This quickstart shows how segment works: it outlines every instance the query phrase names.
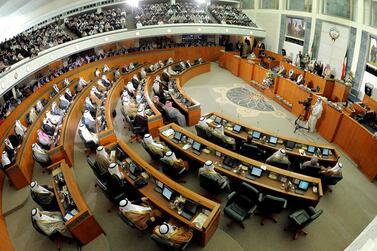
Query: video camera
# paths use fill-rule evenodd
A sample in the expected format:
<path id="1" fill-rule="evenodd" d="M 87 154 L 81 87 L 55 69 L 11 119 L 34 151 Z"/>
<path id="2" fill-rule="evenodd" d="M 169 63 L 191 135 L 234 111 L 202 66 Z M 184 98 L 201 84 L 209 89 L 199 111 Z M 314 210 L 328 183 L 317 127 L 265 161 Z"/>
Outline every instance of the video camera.
<path id="1" fill-rule="evenodd" d="M 299 101 L 298 103 L 303 105 L 305 110 L 308 111 L 310 109 L 312 98 L 310 95 L 306 100 L 302 101 Z"/>

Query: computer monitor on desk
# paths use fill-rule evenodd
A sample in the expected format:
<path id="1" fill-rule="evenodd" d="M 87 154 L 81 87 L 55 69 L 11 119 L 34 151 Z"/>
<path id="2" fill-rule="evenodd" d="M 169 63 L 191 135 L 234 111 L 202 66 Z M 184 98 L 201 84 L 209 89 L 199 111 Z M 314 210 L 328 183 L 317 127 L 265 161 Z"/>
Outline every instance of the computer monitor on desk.
<path id="1" fill-rule="evenodd" d="M 316 149 L 314 146 L 312 146 L 308 145 L 307 148 L 307 152 L 311 154 L 314 154 Z"/>
<path id="2" fill-rule="evenodd" d="M 240 132 L 242 128 L 240 125 L 236 124 L 233 126 L 233 131 L 237 132 L 235 133 L 240 133 Z"/>
<path id="3" fill-rule="evenodd" d="M 198 142 L 194 141 L 193 146 L 192 144 L 193 152 L 198 155 L 201 153 L 201 144 Z"/>
<path id="4" fill-rule="evenodd" d="M 256 139 L 259 140 L 261 136 L 261 133 L 257 131 L 253 131 L 252 135 L 252 139 Z"/>
<path id="5" fill-rule="evenodd" d="M 268 142 L 269 143 L 275 145 L 277 144 L 278 138 L 273 136 L 270 136 Z"/>
<path id="6" fill-rule="evenodd" d="M 307 191 L 309 186 L 309 182 L 301 180 L 298 185 L 298 189 L 302 190 L 303 191 Z"/>
<path id="7" fill-rule="evenodd" d="M 287 140 L 286 142 L 285 140 L 285 144 L 284 144 L 287 149 L 291 150 L 295 148 L 296 143 L 292 141 Z"/>
<path id="8" fill-rule="evenodd" d="M 177 143 L 181 140 L 182 136 L 182 133 L 178 131 L 175 131 L 175 133 L 172 140 L 173 142 Z"/>
<path id="9" fill-rule="evenodd" d="M 164 186 L 162 193 L 162 194 L 164 197 L 165 198 L 169 201 L 172 199 L 173 191 L 174 190 L 172 190 L 166 186 Z"/>
<path id="10" fill-rule="evenodd" d="M 217 116 L 216 115 L 214 122 L 217 124 L 221 124 L 222 120 L 222 118 Z"/>
<path id="11" fill-rule="evenodd" d="M 321 153 L 323 154 L 321 155 L 326 157 L 329 156 L 330 151 L 328 150 L 330 149 L 324 148 L 323 148 Z"/>
<path id="12" fill-rule="evenodd" d="M 252 167 L 251 171 L 250 172 L 251 174 L 257 177 L 260 177 L 262 175 L 262 171 L 264 171 L 260 168 L 256 167 Z"/>

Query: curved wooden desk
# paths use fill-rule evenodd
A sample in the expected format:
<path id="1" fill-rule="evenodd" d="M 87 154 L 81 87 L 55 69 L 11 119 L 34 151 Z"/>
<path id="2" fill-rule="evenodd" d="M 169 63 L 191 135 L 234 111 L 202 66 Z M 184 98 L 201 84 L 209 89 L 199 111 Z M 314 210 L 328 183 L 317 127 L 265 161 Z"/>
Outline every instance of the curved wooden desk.
<path id="1" fill-rule="evenodd" d="M 127 144 L 122 141 L 119 141 L 119 145 L 124 152 L 140 167 L 151 177 L 155 180 L 159 180 L 165 185 L 185 197 L 197 203 L 206 209 L 210 211 L 208 217 L 204 223 L 202 228 L 198 228 L 193 222 L 195 216 L 191 221 L 183 217 L 175 210 L 170 207 L 170 203 L 162 197 L 162 195 L 154 190 L 155 184 L 149 178 L 147 185 L 137 190 L 146 197 L 155 205 L 171 217 L 194 229 L 194 233 L 200 241 L 201 245 L 205 246 L 208 242 L 216 230 L 219 224 L 220 214 L 221 210 L 219 204 L 197 194 L 164 175 L 164 174 L 160 172 L 154 167 L 149 164 L 142 158 L 133 151 L 131 149 Z M 134 185 L 135 182 L 125 173 L 125 178 L 130 184 Z"/>
<path id="2" fill-rule="evenodd" d="M 37 141 L 37 130 L 41 128 L 43 121 L 48 110 L 50 110 L 53 102 L 56 101 L 58 102 L 60 95 L 63 95 L 63 90 L 51 100 L 49 104 L 45 106 L 38 116 L 36 121 L 29 127 L 27 132 L 24 137 L 23 141 L 17 153 L 17 156 L 14 164 L 7 169 L 6 171 L 13 184 L 16 189 L 20 189 L 29 184 L 32 180 L 32 176 L 34 164 L 32 149 L 32 144 Z M 75 93 L 74 89 L 75 83 L 71 83 L 68 87 L 72 93 Z"/>
<path id="3" fill-rule="evenodd" d="M 58 183 L 62 182 L 59 180 L 64 180 L 67 191 L 71 198 L 75 206 L 77 213 L 69 219 L 64 223 L 65 225 L 76 239 L 77 239 L 84 245 L 88 243 L 104 232 L 101 227 L 95 219 L 84 199 L 78 187 L 74 178 L 73 170 L 62 160 L 48 167 L 48 169 L 52 171 L 51 174 L 51 181 L 55 196 L 56 196 L 61 214 L 65 217 L 67 213 L 72 211 L 72 209 L 68 210 L 64 205 L 64 198 L 61 194 L 62 188 Z"/>
<path id="4" fill-rule="evenodd" d="M 247 158 L 212 143 L 182 128 L 175 124 L 170 124 L 160 128 L 160 138 L 175 150 L 180 152 L 190 158 L 195 160 L 203 165 L 208 160 L 212 160 L 215 165 L 215 169 L 225 175 L 232 179 L 252 184 L 264 190 L 268 191 L 268 193 L 274 193 L 280 196 L 287 197 L 288 199 L 297 201 L 298 203 L 303 202 L 304 204 L 317 205 L 323 194 L 321 180 L 317 178 L 307 176 L 275 167 Z M 267 170 L 263 172 L 273 173 L 277 179 L 268 178 L 265 174 L 258 178 L 252 179 L 247 178 L 246 173 L 240 172 L 235 172 L 235 170 L 227 170 L 222 166 L 223 156 L 229 156 L 229 157 L 240 160 L 245 166 L 254 166 Z M 170 137 L 165 136 L 162 132 L 168 129 L 172 129 L 180 132 L 188 138 L 190 138 L 199 143 L 210 151 L 208 154 L 203 152 L 199 155 L 193 153 L 191 149 L 185 150 L 182 148 L 185 144 L 176 143 L 171 140 L 172 136 Z M 285 177 L 290 180 L 296 179 L 306 181 L 311 184 L 308 190 L 303 194 L 299 194 L 293 191 L 287 191 L 282 188 L 282 182 L 279 180 L 281 176 Z M 317 186 L 318 192 L 314 193 L 312 189 L 312 185 Z M 219 154 L 223 155 L 219 158 L 218 153 Z"/>
<path id="5" fill-rule="evenodd" d="M 245 141 L 252 140 L 252 142 L 258 146 L 263 149 L 267 149 L 274 152 L 281 148 L 284 148 L 286 149 L 287 154 L 295 159 L 299 159 L 301 163 L 311 159 L 314 155 L 303 155 L 299 153 L 300 148 L 305 151 L 308 146 L 313 146 L 317 149 L 328 149 L 330 153 L 329 157 L 325 157 L 321 155 L 316 155 L 320 164 L 325 165 L 327 168 L 328 165 L 332 166 L 338 161 L 339 155 L 334 147 L 329 145 L 319 144 L 315 142 L 306 141 L 284 136 L 283 137 L 271 132 L 264 130 L 260 128 L 256 128 L 249 125 L 240 121 L 237 121 L 230 117 L 224 115 L 217 112 L 213 112 L 208 114 L 204 115 L 208 120 L 210 117 L 212 121 L 214 117 L 219 117 L 223 120 L 227 120 L 227 124 L 224 126 L 224 130 L 227 135 L 235 138 L 245 142 Z M 264 136 L 268 137 L 271 136 L 278 138 L 278 141 L 276 145 L 271 145 L 267 143 L 262 140 L 258 140 L 252 139 L 250 134 L 254 131 L 261 132 L 261 138 Z M 292 150 L 285 148 L 284 144 L 287 141 L 295 142 L 297 146 Z M 233 125 L 239 125 L 242 127 L 239 133 L 233 131 Z"/>

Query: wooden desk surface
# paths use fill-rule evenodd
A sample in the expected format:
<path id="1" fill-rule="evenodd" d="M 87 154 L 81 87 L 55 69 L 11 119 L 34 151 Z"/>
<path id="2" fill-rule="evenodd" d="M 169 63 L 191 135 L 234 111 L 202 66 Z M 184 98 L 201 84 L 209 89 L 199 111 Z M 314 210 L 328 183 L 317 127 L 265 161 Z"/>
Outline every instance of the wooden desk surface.
<path id="1" fill-rule="evenodd" d="M 259 187 L 279 193 L 281 195 L 290 197 L 290 198 L 302 200 L 314 205 L 318 203 L 323 194 L 321 180 L 317 178 L 307 176 L 282 169 L 265 164 L 245 157 L 211 143 L 184 129 L 175 124 L 170 124 L 160 128 L 160 138 L 170 146 L 193 159 L 203 164 L 208 160 L 212 160 L 215 165 L 215 169 L 229 177 L 245 182 L 250 183 Z M 219 152 L 224 156 L 228 156 L 239 160 L 247 165 L 252 165 L 273 173 L 293 179 L 303 180 L 316 185 L 318 188 L 318 194 L 314 193 L 310 187 L 304 194 L 299 194 L 290 191 L 286 191 L 281 188 L 282 183 L 278 180 L 273 180 L 264 175 L 261 177 L 254 180 L 248 179 L 244 175 L 230 171 L 222 167 L 222 158 L 217 156 L 214 152 Z M 170 128 L 180 132 L 184 135 L 198 142 L 207 148 L 211 149 L 209 154 L 202 152 L 199 156 L 190 150 L 186 150 L 182 149 L 184 144 L 178 144 L 171 141 L 171 137 L 164 136 L 162 132 Z"/>
<path id="2" fill-rule="evenodd" d="M 204 197 L 192 191 L 176 182 L 157 170 L 157 169 L 149 164 L 131 149 L 127 144 L 120 140 L 118 144 L 127 155 L 150 176 L 160 181 L 170 188 L 182 195 L 183 197 L 188 198 L 199 204 L 205 208 L 211 211 L 207 219 L 202 228 L 198 228 L 192 221 L 190 221 L 178 214 L 176 210 L 171 209 L 168 201 L 162 197 L 162 195 L 154 190 L 156 184 L 149 179 L 148 183 L 149 184 L 137 190 L 140 192 L 146 197 L 152 201 L 152 203 L 168 214 L 172 217 L 189 226 L 202 234 L 201 240 L 204 247 L 217 228 L 219 222 L 220 210 L 220 206 L 219 204 Z M 125 177 L 127 181 L 133 185 L 135 182 L 125 173 Z"/>
<path id="3" fill-rule="evenodd" d="M 314 156 L 310 155 L 306 155 L 304 156 L 299 153 L 299 149 L 303 148 L 307 146 L 314 146 L 317 148 L 325 148 L 330 150 L 332 155 L 327 158 L 323 158 L 322 156 L 316 156 L 320 162 L 331 162 L 335 164 L 339 156 L 335 148 L 329 145 L 321 144 L 311 141 L 300 140 L 295 138 L 285 136 L 283 137 L 275 134 L 275 133 L 264 130 L 261 130 L 261 128 L 256 128 L 250 125 L 234 119 L 230 117 L 217 112 L 214 112 L 204 115 L 207 119 L 213 116 L 219 117 L 226 120 L 227 122 L 232 124 L 231 127 L 235 124 L 241 125 L 242 129 L 240 133 L 235 132 L 226 126 L 224 126 L 224 130 L 226 134 L 232 137 L 242 139 L 240 140 L 246 141 L 250 138 L 249 131 L 258 131 L 263 135 L 270 136 L 274 136 L 283 141 L 282 143 L 279 142 L 275 145 L 271 145 L 260 140 L 253 140 L 252 142 L 256 144 L 275 151 L 279 150 L 281 148 L 285 148 L 284 141 L 291 141 L 303 146 L 300 148 L 291 149 L 286 149 L 287 154 L 298 157 L 303 159 L 303 161 L 309 160 Z"/>

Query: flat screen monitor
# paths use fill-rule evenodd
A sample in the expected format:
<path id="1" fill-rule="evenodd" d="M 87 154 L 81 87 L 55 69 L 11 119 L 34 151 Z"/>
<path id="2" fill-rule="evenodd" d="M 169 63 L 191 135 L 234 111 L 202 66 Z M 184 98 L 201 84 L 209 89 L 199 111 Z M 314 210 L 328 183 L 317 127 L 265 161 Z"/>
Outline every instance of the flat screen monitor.
<path id="1" fill-rule="evenodd" d="M 329 156 L 329 149 L 325 148 L 323 148 L 322 151 L 322 155 L 325 156 Z"/>
<path id="2" fill-rule="evenodd" d="M 162 193 L 163 196 L 169 201 L 171 200 L 173 193 L 173 191 L 169 188 L 166 186 L 164 186 Z"/>
<path id="3" fill-rule="evenodd" d="M 308 146 L 307 149 L 308 152 L 312 154 L 315 152 L 315 147 L 313 146 Z"/>
<path id="4" fill-rule="evenodd" d="M 196 214 L 198 208 L 198 204 L 191 200 L 187 199 L 186 200 L 186 201 L 184 205 L 184 209 L 182 209 L 186 212 L 193 214 L 193 215 Z"/>
<path id="5" fill-rule="evenodd" d="M 257 167 L 253 167 L 251 171 L 251 174 L 255 176 L 260 177 L 262 173 L 262 169 L 261 169 Z"/>
<path id="6" fill-rule="evenodd" d="M 278 140 L 278 138 L 273 136 L 270 136 L 269 139 L 269 143 L 274 144 L 276 144 Z"/>
<path id="7" fill-rule="evenodd" d="M 241 126 L 237 124 L 235 124 L 233 128 L 233 132 L 234 131 L 238 133 L 241 131 Z"/>
<path id="8" fill-rule="evenodd" d="M 285 140 L 285 147 L 289 149 L 294 149 L 296 144 L 295 142 L 287 140 L 286 142 Z"/>
<path id="9" fill-rule="evenodd" d="M 261 135 L 261 133 L 257 131 L 253 131 L 252 136 L 253 139 L 260 139 Z"/>
<path id="10" fill-rule="evenodd" d="M 215 117 L 214 123 L 215 122 L 217 124 L 221 124 L 222 118 L 220 117 Z"/>
<path id="11" fill-rule="evenodd" d="M 192 145 L 194 142 L 195 141 L 191 138 L 189 138 L 188 137 L 187 142 Z"/>
<path id="12" fill-rule="evenodd" d="M 298 187 L 300 190 L 307 191 L 309 186 L 309 182 L 301 180 L 298 185 Z"/>
<path id="13" fill-rule="evenodd" d="M 197 151 L 200 151 L 201 145 L 201 144 L 195 141 L 192 146 L 193 149 Z"/>
<path id="14" fill-rule="evenodd" d="M 180 141 L 182 136 L 181 132 L 175 131 L 174 138 L 175 139 L 178 141 Z"/>
<path id="15" fill-rule="evenodd" d="M 134 174 L 132 175 L 137 175 L 139 173 L 139 169 L 137 165 L 133 163 L 130 163 L 129 168 L 130 173 Z"/>

